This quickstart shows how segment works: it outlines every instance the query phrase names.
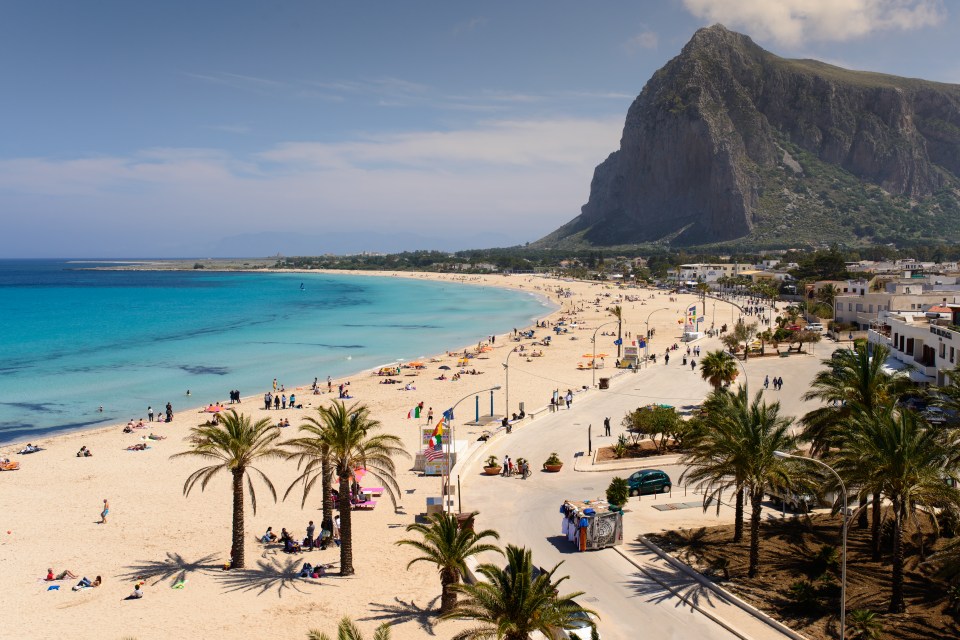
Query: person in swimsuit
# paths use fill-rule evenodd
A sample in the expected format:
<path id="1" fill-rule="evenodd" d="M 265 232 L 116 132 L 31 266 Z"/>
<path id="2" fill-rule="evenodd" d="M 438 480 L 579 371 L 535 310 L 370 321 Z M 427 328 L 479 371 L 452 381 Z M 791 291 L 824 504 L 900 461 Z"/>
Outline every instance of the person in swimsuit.
<path id="1" fill-rule="evenodd" d="M 109 504 L 107 499 L 104 499 L 103 502 L 104 507 L 101 513 L 101 519 L 100 523 L 104 525 L 107 521 L 107 517 L 109 513 Z"/>

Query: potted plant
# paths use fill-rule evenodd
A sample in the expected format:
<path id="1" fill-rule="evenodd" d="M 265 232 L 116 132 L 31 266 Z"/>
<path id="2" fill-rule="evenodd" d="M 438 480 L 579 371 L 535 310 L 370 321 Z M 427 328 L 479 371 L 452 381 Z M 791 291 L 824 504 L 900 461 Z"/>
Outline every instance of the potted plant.
<path id="1" fill-rule="evenodd" d="M 556 452 L 550 454 L 550 455 L 544 463 L 543 466 L 544 471 L 551 472 L 551 473 L 560 471 L 563 465 L 563 463 Z"/>
<path id="2" fill-rule="evenodd" d="M 483 468 L 485 474 L 493 476 L 499 475 L 502 470 L 502 467 L 497 460 L 496 456 L 492 455 L 487 458 L 487 459 Z"/>
<path id="3" fill-rule="evenodd" d="M 629 494 L 629 489 L 627 481 L 619 477 L 614 477 L 606 491 L 606 495 L 607 501 L 612 507 L 616 507 L 616 510 L 620 510 L 627 502 Z"/>

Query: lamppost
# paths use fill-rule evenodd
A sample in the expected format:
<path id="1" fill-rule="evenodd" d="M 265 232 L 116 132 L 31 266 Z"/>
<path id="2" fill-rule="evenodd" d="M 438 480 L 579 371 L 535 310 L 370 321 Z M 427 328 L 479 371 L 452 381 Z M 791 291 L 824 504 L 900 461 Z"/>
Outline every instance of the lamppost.
<path id="1" fill-rule="evenodd" d="M 837 472 L 831 467 L 819 459 L 809 457 L 790 454 L 780 451 L 775 451 L 773 456 L 783 459 L 796 459 L 811 462 L 825 468 L 832 473 L 840 485 L 842 496 L 842 511 L 843 515 L 842 530 L 841 575 L 841 594 L 840 627 L 839 638 L 843 640 L 845 636 L 846 578 L 846 559 L 848 522 L 847 507 L 847 493 L 845 485 Z"/>
<path id="2" fill-rule="evenodd" d="M 447 512 L 448 507 L 446 497 L 449 491 L 450 479 L 450 455 L 456 453 L 456 442 L 453 415 L 456 408 L 460 403 L 469 398 L 478 395 L 487 391 L 495 391 L 501 389 L 500 384 L 492 387 L 483 389 L 470 393 L 459 400 L 448 410 L 451 417 L 447 422 L 450 432 L 448 440 L 447 456 L 445 457 L 444 472 L 442 480 L 442 497 L 444 505 L 444 511 Z M 442 445 L 442 435 L 441 437 L 441 447 Z"/>
<path id="3" fill-rule="evenodd" d="M 593 342 L 593 360 L 591 364 L 591 367 L 593 375 L 593 379 L 592 386 L 596 386 L 596 339 L 597 333 L 600 328 L 613 324 L 618 324 L 623 321 L 619 319 L 613 321 L 602 324 L 597 327 L 594 332 L 592 340 Z"/>
<path id="4" fill-rule="evenodd" d="M 505 370 L 505 411 L 504 416 L 509 417 L 509 359 L 512 354 L 516 352 L 516 348 L 513 348 L 508 354 L 502 366 Z"/>
<path id="5" fill-rule="evenodd" d="M 645 341 L 645 354 L 644 368 L 648 367 L 648 362 L 649 342 L 650 338 L 649 329 L 649 323 L 650 319 L 654 313 L 665 310 L 669 310 L 669 307 L 652 310 L 648 315 L 645 322 L 645 330 L 646 334 Z"/>

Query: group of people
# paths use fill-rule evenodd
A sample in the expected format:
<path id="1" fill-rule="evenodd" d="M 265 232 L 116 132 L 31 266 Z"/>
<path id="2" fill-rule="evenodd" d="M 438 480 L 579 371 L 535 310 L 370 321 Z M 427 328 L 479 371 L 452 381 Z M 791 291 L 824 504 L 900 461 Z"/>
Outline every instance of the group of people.
<path id="1" fill-rule="evenodd" d="M 230 390 L 229 395 L 229 400 L 231 404 L 240 403 L 241 399 L 240 390 Z"/>
<path id="2" fill-rule="evenodd" d="M 91 457 L 93 454 L 84 444 L 77 453 L 75 457 Z"/>
<path id="3" fill-rule="evenodd" d="M 783 385 L 783 381 L 782 377 L 776 376 L 771 380 L 769 376 L 765 376 L 764 385 L 764 389 L 768 389 L 772 381 L 774 390 L 781 390 Z"/>
<path id="4" fill-rule="evenodd" d="M 298 405 L 296 401 L 296 395 L 292 392 L 289 397 L 283 392 L 277 394 L 267 391 L 264 395 L 264 409 L 269 410 L 272 408 L 276 410 L 287 409 L 302 408 L 302 405 Z"/>
<path id="5" fill-rule="evenodd" d="M 152 406 L 148 406 L 147 411 L 148 421 L 153 422 L 156 416 L 156 421 L 160 421 L 162 420 L 168 423 L 172 421 L 174 416 L 172 404 L 168 402 L 165 407 L 164 414 L 155 414 Z"/>
<path id="6" fill-rule="evenodd" d="M 301 553 L 305 550 L 311 550 L 316 549 L 325 550 L 331 541 L 340 546 L 340 516 L 336 515 L 333 522 L 333 531 L 326 529 L 321 529 L 318 535 L 313 520 L 309 521 L 306 530 L 306 535 L 302 540 L 289 533 L 286 528 L 282 528 L 280 537 L 273 532 L 272 527 L 268 527 L 265 533 L 260 540 L 263 544 L 279 543 L 283 545 L 283 553 Z"/>
<path id="7" fill-rule="evenodd" d="M 527 460 L 523 458 L 519 458 L 516 463 L 507 455 L 505 455 L 502 464 L 501 476 L 506 477 L 514 475 L 520 475 L 522 479 L 527 479 L 530 474 L 529 464 Z"/>

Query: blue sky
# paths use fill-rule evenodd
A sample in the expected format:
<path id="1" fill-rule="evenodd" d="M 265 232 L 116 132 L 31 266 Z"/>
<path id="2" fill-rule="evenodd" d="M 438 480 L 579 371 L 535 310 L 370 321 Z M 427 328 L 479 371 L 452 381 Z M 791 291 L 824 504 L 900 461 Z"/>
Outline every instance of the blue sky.
<path id="1" fill-rule="evenodd" d="M 0 5 L 0 210 L 6 231 L 0 235 L 0 257 L 91 257 L 259 255 L 409 248 L 459 248 L 517 244 L 538 238 L 576 216 L 588 195 L 593 168 L 617 148 L 626 110 L 654 71 L 676 55 L 698 27 L 718 22 L 749 35 L 770 51 L 788 57 L 813 57 L 847 67 L 960 83 L 959 6 L 937 0 L 675 0 L 512 2 L 179 2 L 8 0 Z"/>

